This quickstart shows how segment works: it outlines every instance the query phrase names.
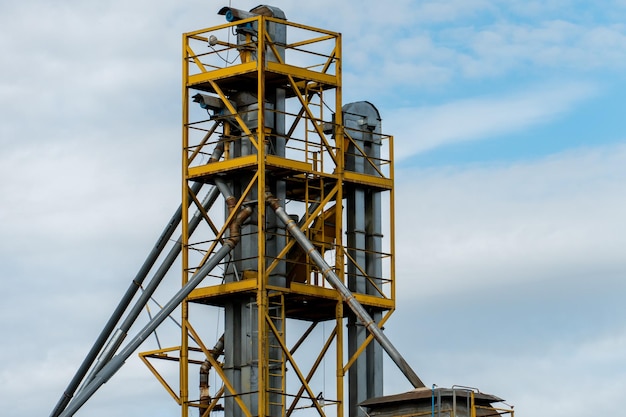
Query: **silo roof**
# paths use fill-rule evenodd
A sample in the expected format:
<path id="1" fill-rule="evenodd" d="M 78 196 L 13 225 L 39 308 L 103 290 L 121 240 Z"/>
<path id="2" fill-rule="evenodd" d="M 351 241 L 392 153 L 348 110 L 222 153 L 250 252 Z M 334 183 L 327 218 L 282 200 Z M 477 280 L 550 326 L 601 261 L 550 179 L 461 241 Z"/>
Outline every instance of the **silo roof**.
<path id="1" fill-rule="evenodd" d="M 426 388 L 419 388 L 403 393 L 373 398 L 363 401 L 360 405 L 372 408 L 381 405 L 387 405 L 395 403 L 414 402 L 426 399 L 431 400 L 434 391 L 430 388 L 424 387 Z M 479 392 L 474 392 L 475 401 L 483 404 L 490 403 L 501 402 L 505 400 L 493 395 Z M 441 395 L 442 398 L 451 397 L 455 393 L 459 396 L 464 396 L 463 393 L 468 391 L 461 388 L 454 389 L 448 388 L 438 388 L 440 387 L 434 389 L 435 395 Z"/>

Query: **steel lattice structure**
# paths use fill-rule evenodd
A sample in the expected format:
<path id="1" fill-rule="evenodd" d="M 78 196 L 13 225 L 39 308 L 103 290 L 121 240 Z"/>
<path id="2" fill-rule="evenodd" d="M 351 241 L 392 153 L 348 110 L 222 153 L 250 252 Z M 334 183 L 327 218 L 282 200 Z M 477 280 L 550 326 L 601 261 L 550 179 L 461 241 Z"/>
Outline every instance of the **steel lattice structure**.
<path id="1" fill-rule="evenodd" d="M 196 410 L 204 417 L 215 411 L 224 411 L 229 417 L 288 416 L 310 409 L 317 415 L 363 415 L 358 403 L 383 394 L 383 350 L 388 354 L 415 388 L 425 386 L 380 329 L 395 310 L 393 150 L 393 138 L 382 133 L 379 111 L 367 101 L 342 105 L 341 34 L 287 21 L 279 8 L 260 6 L 248 12 L 230 8 L 222 8 L 227 24 L 183 34 L 182 205 L 175 213 L 50 416 L 71 417 L 120 367 L 172 312 L 179 308 L 182 316 L 180 345 L 139 353 L 142 360 L 180 406 L 183 417 Z M 167 304 L 121 349 L 129 329 L 179 256 L 182 264 L 182 286 Z M 140 296 L 136 297 L 138 288 L 154 267 L 179 223 L 182 231 Z M 163 362 L 177 365 L 178 379 L 160 371 Z M 332 368 L 331 377 L 324 376 L 326 367 Z M 134 297 L 137 303 L 126 312 Z"/>
<path id="2" fill-rule="evenodd" d="M 273 200 L 293 216 L 295 224 L 380 327 L 394 310 L 392 137 L 380 133 L 380 117 L 369 103 L 356 103 L 341 111 L 341 34 L 290 22 L 276 9 L 265 7 L 247 14 L 231 9 L 221 11 L 233 22 L 183 35 L 183 186 L 182 207 L 190 207 L 183 211 L 183 284 L 215 254 L 216 249 L 232 243 L 232 252 L 220 262 L 222 273 L 208 278 L 183 301 L 183 327 L 180 347 L 141 354 L 145 361 L 178 351 L 180 363 L 180 394 L 168 388 L 187 416 L 189 407 L 198 407 L 203 416 L 224 406 L 228 415 L 241 416 L 290 415 L 306 402 L 324 416 L 332 406 L 332 413 L 341 417 L 346 401 L 346 373 L 351 373 L 348 396 L 356 416 L 356 403 L 382 393 L 382 350 L 347 307 L 341 294 L 324 280 L 324 272 L 288 233 L 269 204 Z M 204 341 L 196 329 L 205 319 L 189 314 L 189 303 L 201 303 L 218 308 L 225 315 L 224 335 L 221 340 Z M 297 356 L 312 329 L 320 322 L 334 323 L 315 359 L 304 368 Z M 213 391 L 190 395 L 189 383 L 203 366 L 217 372 L 222 383 Z M 325 357 L 335 362 L 336 387 L 320 395 L 321 389 L 311 382 Z M 224 201 L 217 210 L 204 208 L 200 193 L 191 189 L 198 182 L 218 187 Z M 290 347 L 286 336 L 291 321 L 308 323 L 307 327 Z M 193 231 L 188 226 L 194 211 L 199 210 L 204 221 Z M 388 222 L 383 229 L 381 218 L 384 212 Z M 349 337 L 343 332 L 347 320 Z M 387 247 L 383 250 L 383 231 Z"/>

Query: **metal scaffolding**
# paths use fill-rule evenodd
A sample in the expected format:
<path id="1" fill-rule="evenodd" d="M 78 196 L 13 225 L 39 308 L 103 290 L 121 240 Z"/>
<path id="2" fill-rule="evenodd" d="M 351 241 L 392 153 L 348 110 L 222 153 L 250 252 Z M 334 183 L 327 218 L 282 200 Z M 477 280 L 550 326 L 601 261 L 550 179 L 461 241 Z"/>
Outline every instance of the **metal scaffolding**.
<path id="1" fill-rule="evenodd" d="M 182 203 L 82 366 L 52 413 L 52 417 L 73 415 L 122 365 L 160 323 L 179 306 L 182 314 L 180 345 L 139 353 L 142 360 L 180 407 L 185 417 L 193 410 L 203 417 L 222 410 L 230 417 L 287 416 L 306 410 L 343 417 L 345 407 L 351 417 L 364 415 L 358 404 L 383 393 L 383 350 L 390 356 L 414 387 L 425 386 L 380 329 L 395 309 L 393 150 L 393 138 L 382 133 L 380 114 L 370 102 L 358 102 L 342 106 L 341 34 L 287 21 L 281 9 L 262 5 L 249 12 L 225 7 L 219 11 L 228 21 L 222 25 L 183 34 Z M 127 331 L 180 253 L 182 268 L 182 288 L 118 354 Z M 180 221 L 182 234 L 119 329 L 112 331 L 152 266 Z M 159 371 L 158 360 L 177 364 L 179 377 L 175 380 Z M 91 366 L 100 351 L 98 362 Z"/>
<path id="2" fill-rule="evenodd" d="M 381 133 L 379 114 L 371 104 L 363 102 L 341 107 L 341 37 L 336 33 L 286 21 L 280 9 L 263 6 L 248 12 L 225 8 L 220 11 L 230 22 L 183 35 L 183 207 L 199 206 L 200 197 L 190 191 L 193 183 L 213 184 L 221 190 L 226 208 L 203 213 L 204 229 L 192 235 L 183 229 L 183 283 L 208 259 L 226 236 L 238 235 L 239 242 L 222 266 L 224 273 L 206 280 L 183 301 L 183 326 L 180 350 L 180 395 L 174 395 L 183 408 L 198 407 L 204 415 L 220 406 L 231 416 L 289 415 L 306 404 L 324 416 L 330 406 L 339 417 L 348 401 L 351 416 L 358 415 L 358 402 L 382 393 L 382 349 L 369 334 L 358 315 L 345 307 L 345 300 L 310 253 L 316 251 L 372 321 L 381 326 L 394 309 L 392 138 Z M 323 321 L 334 325 L 313 363 L 305 370 L 288 340 L 296 340 L 297 346 L 306 343 L 310 329 L 299 335 L 286 336 L 291 321 L 306 322 L 311 328 Z M 199 303 L 219 308 L 224 314 L 223 356 L 207 349 L 215 342 L 203 342 L 195 328 L 206 325 L 201 317 L 189 315 L 188 303 Z M 191 396 L 189 388 L 194 376 L 191 346 L 201 350 L 195 363 L 207 361 L 222 381 L 215 392 Z M 269 199 L 284 209 L 312 246 L 305 251 L 285 229 L 285 225 L 268 206 Z M 312 386 L 321 362 L 329 356 L 334 363 L 335 387 L 331 389 Z M 350 373 L 349 399 L 344 398 L 344 374 Z M 183 226 L 189 221 L 189 211 L 183 213 Z M 348 323 L 348 338 L 344 336 L 345 319 Z M 247 220 L 237 223 L 244 212 Z M 144 356 L 159 357 L 158 351 Z"/>

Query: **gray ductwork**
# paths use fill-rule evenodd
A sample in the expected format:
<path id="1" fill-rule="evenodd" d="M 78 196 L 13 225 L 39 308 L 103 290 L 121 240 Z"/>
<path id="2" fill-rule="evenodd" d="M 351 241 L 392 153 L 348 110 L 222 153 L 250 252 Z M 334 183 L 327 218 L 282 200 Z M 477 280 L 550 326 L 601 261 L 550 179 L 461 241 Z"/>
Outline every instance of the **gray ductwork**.
<path id="1" fill-rule="evenodd" d="M 287 230 L 317 266 L 326 280 L 334 289 L 338 291 L 344 301 L 353 312 L 362 324 L 387 353 L 413 386 L 416 388 L 424 387 L 425 385 L 391 342 L 377 325 L 365 309 L 356 299 L 352 293 L 335 273 L 332 267 L 328 264 L 302 231 L 298 227 L 296 223 L 285 211 L 280 204 L 277 198 L 273 196 L 270 192 L 266 192 L 266 202 L 274 211 L 279 219 L 285 224 Z"/>

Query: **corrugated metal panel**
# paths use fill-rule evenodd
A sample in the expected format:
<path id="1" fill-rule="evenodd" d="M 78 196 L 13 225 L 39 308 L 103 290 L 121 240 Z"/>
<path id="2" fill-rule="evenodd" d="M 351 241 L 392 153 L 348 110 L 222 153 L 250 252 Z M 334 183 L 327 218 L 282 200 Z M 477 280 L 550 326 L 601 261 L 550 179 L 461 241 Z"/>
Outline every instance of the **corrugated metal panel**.
<path id="1" fill-rule="evenodd" d="M 418 388 L 404 393 L 379 397 L 366 400 L 359 405 L 371 408 L 375 408 L 385 406 L 396 403 L 413 402 L 424 402 L 421 400 L 426 400 L 430 401 L 433 395 L 433 390 L 429 388 Z M 477 392 L 474 395 L 477 403 L 492 403 L 504 401 L 504 400 L 494 395 Z M 435 388 L 435 395 L 441 395 L 442 398 L 451 397 L 455 391 L 457 396 L 463 396 L 463 391 L 441 388 Z"/>

